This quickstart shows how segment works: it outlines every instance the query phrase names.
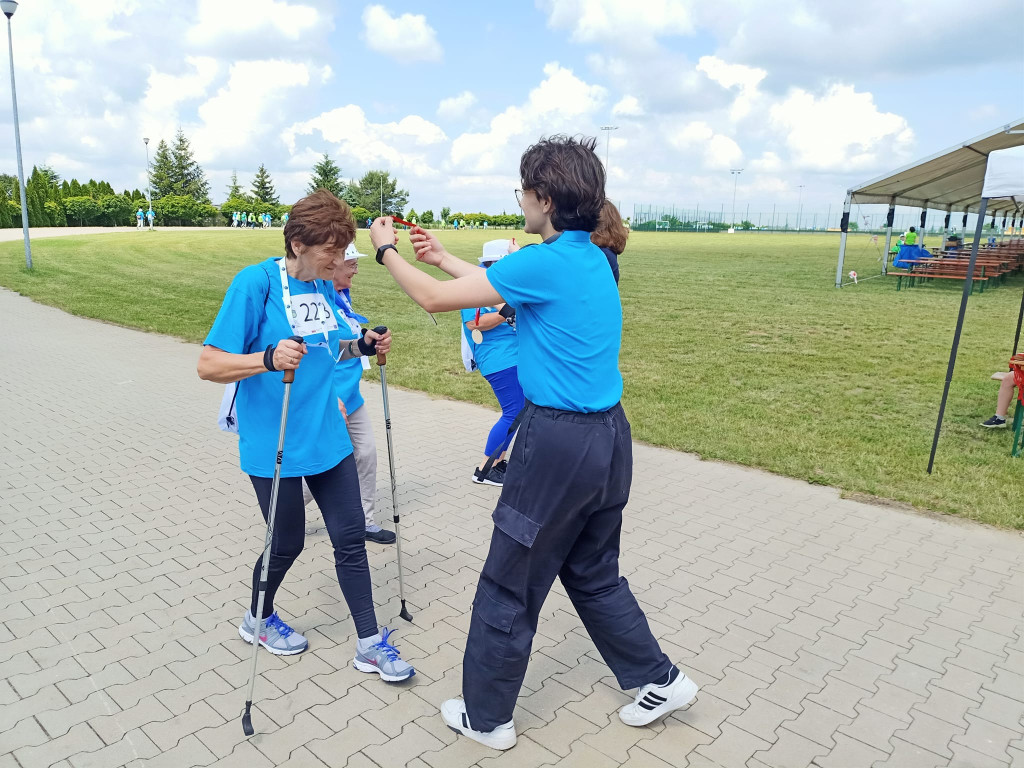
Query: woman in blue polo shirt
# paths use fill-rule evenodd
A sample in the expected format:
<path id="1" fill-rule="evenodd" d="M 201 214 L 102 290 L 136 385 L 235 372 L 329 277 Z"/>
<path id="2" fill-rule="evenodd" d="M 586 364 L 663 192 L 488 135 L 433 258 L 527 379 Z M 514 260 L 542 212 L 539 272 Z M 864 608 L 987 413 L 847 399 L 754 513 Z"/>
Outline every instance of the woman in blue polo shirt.
<path id="1" fill-rule="evenodd" d="M 512 714 L 526 672 L 540 611 L 555 578 L 559 578 L 596 647 L 623 689 L 639 688 L 634 701 L 619 710 L 619 720 L 630 726 L 644 726 L 693 701 L 698 687 L 665 656 L 619 567 L 620 533 L 632 478 L 632 445 L 629 424 L 620 403 L 623 385 L 618 363 L 622 337 L 622 312 L 617 288 L 605 256 L 590 240 L 605 199 L 605 171 L 594 151 L 596 140 L 555 136 L 529 147 L 520 160 L 521 189 L 515 191 L 526 222 L 525 231 L 545 238 L 542 244 L 523 249 L 482 272 L 447 252 L 432 233 L 415 228 L 410 235 L 419 261 L 436 266 L 456 279 L 440 281 L 406 262 L 393 248 L 398 236 L 389 219 L 377 219 L 370 231 L 378 258 L 408 295 L 428 311 L 443 311 L 506 302 L 515 307 L 519 344 L 518 371 L 527 402 L 500 497 L 492 515 L 494 530 L 476 591 L 463 664 L 463 698 L 444 701 L 440 711 L 446 726 L 494 749 L 509 749 L 517 743 Z M 630 343 L 643 343 L 642 333 Z"/>
<path id="2" fill-rule="evenodd" d="M 491 428 L 485 445 L 484 458 L 473 472 L 473 482 L 497 486 L 503 485 L 507 463 L 504 459 L 505 451 L 511 439 L 509 431 L 517 415 L 523 408 L 525 401 L 517 370 L 518 340 L 514 329 L 499 312 L 503 305 L 461 310 L 463 336 L 471 352 L 476 368 L 489 383 L 502 409 L 502 415 Z M 514 243 L 507 240 L 496 240 L 484 244 L 484 254 L 479 260 L 481 268 L 488 269 L 506 254 L 520 250 Z M 491 456 L 501 450 L 485 477 L 482 471 Z"/>
<path id="3" fill-rule="evenodd" d="M 198 364 L 199 378 L 224 383 L 238 382 L 236 403 L 241 469 L 249 474 L 265 521 L 270 507 L 284 385 L 279 371 L 296 368 L 282 459 L 277 509 L 266 583 L 263 618 L 267 622 L 258 642 L 276 655 L 291 655 L 304 651 L 309 643 L 280 618 L 274 608 L 274 597 L 288 570 L 303 548 L 305 520 L 301 482 L 304 477 L 321 510 L 333 548 L 337 576 L 358 635 L 354 666 L 361 671 L 377 673 L 388 682 L 406 679 L 415 673 L 388 641 L 388 630 L 381 634 L 376 621 L 364 537 L 363 516 L 353 450 L 337 400 L 334 381 L 336 361 L 388 351 L 391 336 L 367 332 L 365 338 L 348 340 L 333 304 L 333 287 L 329 282 L 355 232 L 355 223 L 348 206 L 323 189 L 297 202 L 284 232 L 286 256 L 245 267 L 233 280 L 206 340 Z M 254 642 L 263 553 L 254 566 L 250 607 L 238 630 L 245 641 Z"/>

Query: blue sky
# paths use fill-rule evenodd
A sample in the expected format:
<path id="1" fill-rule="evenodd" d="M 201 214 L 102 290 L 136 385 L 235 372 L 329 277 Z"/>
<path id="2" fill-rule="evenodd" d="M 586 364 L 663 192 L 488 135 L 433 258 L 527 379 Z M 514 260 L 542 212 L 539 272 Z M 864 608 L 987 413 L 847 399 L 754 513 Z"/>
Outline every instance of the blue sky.
<path id="1" fill-rule="evenodd" d="M 141 137 L 171 139 L 178 124 L 190 135 L 219 203 L 233 169 L 246 185 L 261 162 L 266 164 L 285 203 L 302 195 L 313 161 L 327 150 L 349 178 L 382 166 L 397 176 L 415 209 L 513 210 L 520 152 L 541 135 L 564 132 L 598 135 L 600 125 L 618 125 L 611 142 L 608 193 L 629 213 L 635 203 L 729 208 L 734 188 L 729 168 L 744 168 L 737 187 L 737 208 L 794 210 L 801 195 L 806 211 L 837 210 L 846 187 L 1024 116 L 1024 53 L 1019 41 L 1019 1 L 979 0 L 966 14 L 961 3 L 866 0 L 855 5 L 792 0 L 539 0 L 531 2 L 357 3 L 319 0 L 23 1 L 13 20 L 25 163 L 50 165 L 65 177 L 109 179 L 117 188 L 144 186 L 145 153 Z M 1 110 L 0 168 L 15 169 L 10 111 Z"/>

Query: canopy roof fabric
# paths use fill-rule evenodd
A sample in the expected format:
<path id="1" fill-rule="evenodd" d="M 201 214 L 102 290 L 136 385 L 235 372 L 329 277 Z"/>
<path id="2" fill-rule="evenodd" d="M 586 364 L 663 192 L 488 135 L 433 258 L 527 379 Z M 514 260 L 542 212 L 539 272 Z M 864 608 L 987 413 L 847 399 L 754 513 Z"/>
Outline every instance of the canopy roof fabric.
<path id="1" fill-rule="evenodd" d="M 969 207 L 976 210 L 981 198 L 988 160 L 990 153 L 1024 145 L 1024 117 L 1000 128 L 858 186 L 851 188 L 852 204 L 891 204 L 942 209 L 951 205 L 953 210 L 961 211 Z M 989 200 L 988 210 L 990 214 L 1015 211 L 1023 202 L 1020 197 Z"/>

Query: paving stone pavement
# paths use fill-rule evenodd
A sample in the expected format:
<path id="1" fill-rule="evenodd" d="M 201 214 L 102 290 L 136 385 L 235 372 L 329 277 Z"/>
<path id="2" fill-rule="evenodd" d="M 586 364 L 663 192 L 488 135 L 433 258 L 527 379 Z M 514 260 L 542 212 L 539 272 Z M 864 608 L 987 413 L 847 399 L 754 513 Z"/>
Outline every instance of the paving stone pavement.
<path id="1" fill-rule="evenodd" d="M 475 582 L 486 550 L 496 489 L 472 485 L 468 478 L 494 411 L 391 388 L 411 625 L 399 620 L 394 549 L 372 546 L 370 557 L 379 619 L 398 629 L 398 645 L 419 672 L 408 684 L 389 686 L 350 668 L 355 636 L 335 579 L 327 537 L 311 512 L 306 549 L 279 593 L 281 610 L 310 640 L 310 651 L 287 659 L 261 654 L 253 739 L 244 739 L 239 720 L 250 653 L 235 631 L 247 601 L 249 573 L 264 536 L 251 487 L 237 467 L 235 439 L 214 426 L 222 388 L 196 378 L 197 346 L 73 317 L 0 289 L 0 382 L 0 605 L 0 768 L 246 765 L 460 768 L 467 766 L 711 766 L 855 768 L 874 766 L 1024 766 L 1024 543 L 1018 534 L 841 499 L 835 490 L 638 444 L 633 495 L 624 520 L 622 567 L 666 652 L 703 687 L 694 705 L 649 728 L 622 726 L 614 712 L 631 698 L 617 688 L 560 587 L 545 606 L 516 716 L 520 744 L 502 756 L 452 734 L 436 714 L 441 700 L 459 693 L 462 652 Z M 369 381 L 364 390 L 376 424 L 382 424 L 378 387 Z M 380 482 L 386 510 L 387 458 L 382 451 Z M 391 363 L 401 365 L 400 339 Z"/>

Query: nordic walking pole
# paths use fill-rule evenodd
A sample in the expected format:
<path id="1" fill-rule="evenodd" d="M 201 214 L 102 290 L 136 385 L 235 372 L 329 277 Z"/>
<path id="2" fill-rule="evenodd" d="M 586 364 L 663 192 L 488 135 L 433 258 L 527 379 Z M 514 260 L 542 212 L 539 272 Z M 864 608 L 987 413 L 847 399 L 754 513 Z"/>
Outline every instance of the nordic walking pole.
<path id="1" fill-rule="evenodd" d="M 295 375 L 295 369 L 285 370 L 283 377 L 284 389 L 280 430 L 267 524 L 259 585 L 255 631 L 253 639 L 253 648 L 247 700 L 242 718 L 243 731 L 246 737 L 253 736 L 254 730 L 251 721 L 251 711 L 257 666 L 257 656 L 264 625 L 263 611 L 266 591 L 269 564 L 279 491 L 283 452 L 290 395 L 290 387 Z M 294 336 L 289 339 L 303 344 L 302 337 Z"/>
<path id="2" fill-rule="evenodd" d="M 400 617 L 405 620 L 411 622 L 413 618 L 407 609 L 404 594 L 404 585 L 402 561 L 402 542 L 400 530 L 400 518 L 397 510 L 395 469 L 386 376 L 386 356 L 378 351 L 376 358 L 380 373 L 389 461 L 393 514 L 396 536 L 397 561 L 399 576 L 399 587 L 401 606 Z M 377 333 L 384 334 L 388 329 L 384 326 L 379 326 L 373 329 Z"/>

